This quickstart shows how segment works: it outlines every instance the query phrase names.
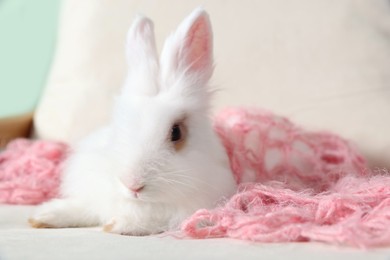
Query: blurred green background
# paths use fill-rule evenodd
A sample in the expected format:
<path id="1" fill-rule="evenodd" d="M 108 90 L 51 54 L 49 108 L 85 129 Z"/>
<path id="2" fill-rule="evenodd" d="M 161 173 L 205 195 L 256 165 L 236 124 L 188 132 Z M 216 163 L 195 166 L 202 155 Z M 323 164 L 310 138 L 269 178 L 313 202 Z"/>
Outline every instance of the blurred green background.
<path id="1" fill-rule="evenodd" d="M 31 111 L 35 108 L 36 105 L 46 81 L 46 77 L 49 70 L 52 59 L 56 38 L 60 0 L 0 0 L 0 117 L 4 117 L 16 115 Z"/>

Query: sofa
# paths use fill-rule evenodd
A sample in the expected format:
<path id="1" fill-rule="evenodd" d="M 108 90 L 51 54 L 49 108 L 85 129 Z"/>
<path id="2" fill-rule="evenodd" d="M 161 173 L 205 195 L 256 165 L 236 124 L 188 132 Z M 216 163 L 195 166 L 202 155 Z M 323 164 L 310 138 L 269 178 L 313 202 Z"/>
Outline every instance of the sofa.
<path id="1" fill-rule="evenodd" d="M 112 101 L 122 84 L 126 70 L 124 56 L 124 41 L 127 30 L 136 13 L 142 13 L 154 20 L 158 49 L 162 47 L 163 41 L 182 19 L 196 7 L 202 5 L 210 15 L 214 30 L 216 70 L 211 82 L 220 90 L 215 95 L 212 114 L 226 106 L 259 106 L 285 116 L 307 129 L 332 131 L 350 140 L 368 160 L 372 168 L 390 168 L 390 2 L 386 0 L 340 0 L 336 1 L 286 0 L 242 0 L 183 1 L 175 0 L 158 1 L 148 0 L 67 0 L 62 3 L 59 31 L 56 50 L 45 88 L 33 116 L 33 130 L 29 131 L 32 115 L 17 119 L 0 120 L 0 132 L 3 137 L 7 132 L 7 142 L 13 138 L 21 136 L 76 144 L 84 136 L 107 121 L 110 113 Z M 163 235 L 141 237 L 121 236 L 102 232 L 100 228 L 44 229 L 33 229 L 26 222 L 36 206 L 20 205 L 0 205 L 0 259 L 249 259 L 389 259 L 390 248 L 364 250 L 317 243 L 258 243 L 225 238 L 195 240 Z"/>

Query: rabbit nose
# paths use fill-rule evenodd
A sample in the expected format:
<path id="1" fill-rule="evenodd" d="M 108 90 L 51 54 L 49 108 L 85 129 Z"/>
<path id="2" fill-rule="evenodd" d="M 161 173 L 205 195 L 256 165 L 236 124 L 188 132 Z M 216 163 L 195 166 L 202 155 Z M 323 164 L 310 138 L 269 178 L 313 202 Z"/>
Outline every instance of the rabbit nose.
<path id="1" fill-rule="evenodd" d="M 128 187 L 131 191 L 135 193 L 139 193 L 140 192 L 144 189 L 145 185 L 139 184 L 137 185 L 132 185 Z"/>
<path id="2" fill-rule="evenodd" d="M 144 189 L 145 185 L 142 181 L 131 179 L 127 179 L 121 178 L 123 179 L 120 179 L 124 186 L 134 193 L 138 193 L 142 191 Z"/>

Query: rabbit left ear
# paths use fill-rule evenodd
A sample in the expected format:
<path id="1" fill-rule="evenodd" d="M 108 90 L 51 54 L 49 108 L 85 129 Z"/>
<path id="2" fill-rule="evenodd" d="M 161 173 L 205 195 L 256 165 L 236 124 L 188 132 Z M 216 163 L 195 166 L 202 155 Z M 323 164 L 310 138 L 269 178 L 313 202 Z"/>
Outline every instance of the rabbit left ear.
<path id="1" fill-rule="evenodd" d="M 212 75 L 213 69 L 213 49 L 212 30 L 208 14 L 203 9 L 199 8 L 195 10 L 181 23 L 176 32 L 167 39 L 164 46 L 161 57 L 161 76 L 166 86 L 174 83 L 174 80 L 182 77 L 189 78 L 197 84 L 206 84 Z"/>
<path id="2" fill-rule="evenodd" d="M 132 83 L 128 82 L 126 88 L 131 88 L 128 90 L 137 94 L 152 95 L 156 94 L 158 90 L 157 83 L 159 65 L 155 42 L 153 22 L 148 18 L 138 14 L 127 34 L 126 55 L 129 68 L 128 80 Z"/>

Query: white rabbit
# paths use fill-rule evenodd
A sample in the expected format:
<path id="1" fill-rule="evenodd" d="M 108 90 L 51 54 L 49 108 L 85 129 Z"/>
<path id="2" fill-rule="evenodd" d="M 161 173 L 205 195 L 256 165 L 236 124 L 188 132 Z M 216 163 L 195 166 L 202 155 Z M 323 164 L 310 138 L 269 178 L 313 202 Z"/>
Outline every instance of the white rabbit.
<path id="1" fill-rule="evenodd" d="M 208 115 L 211 92 L 207 85 L 213 71 L 212 32 L 208 14 L 200 8 L 192 12 L 166 41 L 159 61 L 156 50 L 152 20 L 138 15 L 128 33 L 127 44 L 128 76 L 122 91 L 115 101 L 112 117 L 107 126 L 91 134 L 75 148 L 66 165 L 61 186 L 61 198 L 52 200 L 40 206 L 29 221 L 33 227 L 78 227 L 103 225 L 105 231 L 122 234 L 135 235 L 147 235 L 177 228 L 182 220 L 198 209 L 214 207 L 219 200 L 230 196 L 235 192 L 236 186 L 225 151 L 213 130 Z"/>

